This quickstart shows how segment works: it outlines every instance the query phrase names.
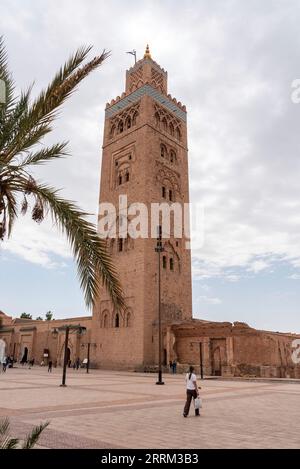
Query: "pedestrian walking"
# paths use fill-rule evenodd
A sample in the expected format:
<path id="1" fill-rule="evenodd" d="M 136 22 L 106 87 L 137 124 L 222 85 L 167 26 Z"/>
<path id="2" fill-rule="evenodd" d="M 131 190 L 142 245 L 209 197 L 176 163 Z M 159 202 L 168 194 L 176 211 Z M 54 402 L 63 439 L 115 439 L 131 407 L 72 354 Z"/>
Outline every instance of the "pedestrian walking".
<path id="1" fill-rule="evenodd" d="M 172 363 L 172 370 L 173 374 L 176 374 L 177 364 L 176 360 L 174 359 Z"/>
<path id="2" fill-rule="evenodd" d="M 76 369 L 78 370 L 80 366 L 80 362 L 79 358 L 77 358 L 76 363 Z"/>
<path id="3" fill-rule="evenodd" d="M 187 417 L 189 413 L 190 405 L 193 398 L 195 400 L 198 396 L 199 398 L 199 393 L 198 389 L 201 389 L 201 387 L 198 388 L 196 375 L 194 372 L 194 367 L 190 365 L 189 370 L 189 371 L 186 375 L 185 382 L 186 380 L 186 401 L 183 412 L 183 417 Z M 199 408 L 195 408 L 195 416 L 200 416 Z"/>
<path id="4" fill-rule="evenodd" d="M 7 364 L 7 357 L 5 356 L 2 361 L 2 371 L 5 372 L 6 372 Z"/>
<path id="5" fill-rule="evenodd" d="M 52 373 L 52 362 L 51 359 L 48 363 L 48 374 L 49 372 Z"/>

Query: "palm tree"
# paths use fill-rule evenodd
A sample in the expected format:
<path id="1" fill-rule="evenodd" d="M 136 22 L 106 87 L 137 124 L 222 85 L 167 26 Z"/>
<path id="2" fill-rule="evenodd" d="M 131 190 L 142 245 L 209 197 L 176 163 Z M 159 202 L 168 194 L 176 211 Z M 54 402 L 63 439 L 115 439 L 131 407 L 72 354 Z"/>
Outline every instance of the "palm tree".
<path id="1" fill-rule="evenodd" d="M 55 188 L 39 182 L 30 173 L 31 167 L 65 156 L 67 142 L 58 143 L 51 146 L 41 146 L 41 140 L 52 130 L 51 126 L 57 114 L 58 109 L 74 91 L 79 83 L 90 73 L 102 64 L 110 54 L 106 52 L 83 64 L 92 47 L 83 47 L 77 50 L 57 73 L 49 85 L 35 100 L 30 100 L 32 86 L 18 97 L 15 96 L 15 86 L 8 68 L 7 55 L 2 38 L 0 36 L 0 78 L 5 84 L 5 103 L 0 105 L 0 240 L 10 236 L 16 219 L 20 213 L 25 214 L 29 207 L 29 198 L 33 199 L 32 219 L 40 223 L 49 212 L 61 232 L 66 234 L 77 262 L 78 272 L 86 303 L 89 308 L 93 305 L 98 293 L 101 280 L 106 287 L 116 309 L 125 307 L 122 289 L 109 255 L 106 250 L 105 241 L 99 238 L 95 226 L 86 220 L 87 214 L 70 201 L 63 199 Z"/>
<path id="2" fill-rule="evenodd" d="M 22 445 L 20 439 L 14 438 L 9 437 L 9 422 L 8 417 L 4 419 L 0 420 L 0 449 L 14 449 L 18 448 L 25 449 L 32 449 L 38 441 L 39 438 L 44 429 L 48 426 L 50 422 L 46 422 L 35 427 L 33 429 L 26 437 Z"/>

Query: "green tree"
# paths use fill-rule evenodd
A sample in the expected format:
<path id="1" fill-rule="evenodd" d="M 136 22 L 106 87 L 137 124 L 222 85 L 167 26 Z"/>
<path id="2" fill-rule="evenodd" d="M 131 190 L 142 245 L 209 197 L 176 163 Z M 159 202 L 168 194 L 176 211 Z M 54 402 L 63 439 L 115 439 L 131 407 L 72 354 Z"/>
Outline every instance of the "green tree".
<path id="1" fill-rule="evenodd" d="M 46 312 L 45 317 L 47 321 L 49 321 L 53 319 L 53 313 L 51 311 L 47 311 L 49 312 Z"/>
<path id="2" fill-rule="evenodd" d="M 42 320 L 44 319 L 40 316 L 36 317 L 36 320 Z"/>
<path id="3" fill-rule="evenodd" d="M 24 312 L 20 315 L 20 318 L 28 319 L 32 319 L 32 315 L 28 313 Z"/>
<path id="4" fill-rule="evenodd" d="M 34 427 L 30 434 L 27 435 L 23 443 L 17 438 L 11 438 L 9 435 L 9 421 L 7 418 L 0 420 L 0 449 L 18 449 L 16 448 L 25 449 L 29 449 L 33 448 L 38 441 L 39 438 L 44 429 L 48 426 L 50 422 L 46 422 L 38 426 Z"/>
<path id="5" fill-rule="evenodd" d="M 7 55 L 2 38 L 0 38 L 0 77 L 5 83 L 6 95 L 5 103 L 0 105 L 0 240 L 11 235 L 14 223 L 19 213 L 25 214 L 29 208 L 29 198 L 34 202 L 31 211 L 32 219 L 39 223 L 44 219 L 45 215 L 49 212 L 61 232 L 65 233 L 70 244 L 77 263 L 78 272 L 86 303 L 89 308 L 93 305 L 98 294 L 100 283 L 105 285 L 116 308 L 124 308 L 125 304 L 122 289 L 115 269 L 106 248 L 105 240 L 99 238 L 95 226 L 85 218 L 90 214 L 83 211 L 72 202 L 61 198 L 58 190 L 36 180 L 32 174 L 32 167 L 61 158 L 67 154 L 66 149 L 67 142 L 56 143 L 50 146 L 41 146 L 40 142 L 51 130 L 59 108 L 73 92 L 81 81 L 102 64 L 110 53 L 104 52 L 84 64 L 91 47 L 83 47 L 77 50 L 60 69 L 48 86 L 35 100 L 30 99 L 32 86 L 19 96 L 15 96 L 15 86 L 8 67 Z"/>

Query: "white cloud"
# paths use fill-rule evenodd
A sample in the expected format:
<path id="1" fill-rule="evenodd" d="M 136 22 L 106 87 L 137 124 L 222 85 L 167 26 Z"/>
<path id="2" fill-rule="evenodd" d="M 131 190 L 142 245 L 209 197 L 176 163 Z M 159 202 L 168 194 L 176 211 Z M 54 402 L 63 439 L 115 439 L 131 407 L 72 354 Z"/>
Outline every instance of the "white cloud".
<path id="1" fill-rule="evenodd" d="M 300 274 L 291 274 L 288 278 L 295 280 L 300 280 Z"/>
<path id="2" fill-rule="evenodd" d="M 201 302 L 204 303 L 210 304 L 217 305 L 222 303 L 221 299 L 220 299 L 216 297 L 210 297 L 203 295 L 197 297 L 198 302 L 201 303 Z"/>

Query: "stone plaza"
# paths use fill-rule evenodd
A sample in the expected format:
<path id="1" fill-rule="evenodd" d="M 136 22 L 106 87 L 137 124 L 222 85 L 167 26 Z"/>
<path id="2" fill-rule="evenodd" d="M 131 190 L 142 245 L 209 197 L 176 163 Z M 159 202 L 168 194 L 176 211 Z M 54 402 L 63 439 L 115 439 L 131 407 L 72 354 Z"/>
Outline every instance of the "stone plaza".
<path id="1" fill-rule="evenodd" d="M 11 435 L 23 438 L 33 426 L 49 420 L 50 424 L 39 440 L 38 448 L 128 448 L 157 449 L 174 448 L 196 449 L 215 448 L 298 448 L 300 441 L 300 381 L 281 379 L 236 380 L 220 378 L 208 378 L 198 382 L 202 387 L 203 406 L 200 419 L 194 418 L 192 406 L 188 419 L 183 419 L 182 413 L 185 397 L 184 374 L 164 374 L 165 386 L 155 386 L 157 374 L 98 370 L 91 370 L 88 375 L 85 369 L 67 369 L 67 387 L 61 388 L 62 368 L 54 368 L 51 374 L 47 372 L 47 367 L 17 367 L 0 374 L 0 389 L 1 393 L 0 418 L 8 416 L 11 423 Z"/>

